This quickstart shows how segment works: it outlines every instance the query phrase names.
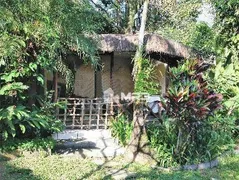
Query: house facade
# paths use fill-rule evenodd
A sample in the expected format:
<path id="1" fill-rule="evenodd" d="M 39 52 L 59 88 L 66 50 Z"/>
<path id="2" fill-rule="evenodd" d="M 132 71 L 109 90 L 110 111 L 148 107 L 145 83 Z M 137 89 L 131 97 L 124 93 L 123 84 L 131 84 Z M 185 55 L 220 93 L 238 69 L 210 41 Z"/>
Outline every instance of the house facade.
<path id="1" fill-rule="evenodd" d="M 70 97 L 66 97 L 66 83 L 64 79 L 55 73 L 54 75 L 50 72 L 45 72 L 45 77 L 47 82 L 48 89 L 54 89 L 54 101 L 62 101 L 67 104 L 64 110 L 58 109 L 56 115 L 64 124 L 66 128 L 75 129 L 107 129 L 112 118 L 119 112 L 123 110 L 121 105 L 114 101 L 108 100 L 104 97 L 109 97 L 106 93 L 110 92 L 110 98 L 113 92 L 114 97 L 120 97 L 123 93 L 126 97 L 130 93 L 134 93 L 134 82 L 132 76 L 133 63 L 132 60 L 135 54 L 138 43 L 138 35 L 110 34 L 99 35 L 100 48 L 99 49 L 99 66 L 97 69 L 92 67 L 90 64 L 85 64 L 79 56 L 75 55 L 68 55 L 67 61 L 73 62 L 75 71 L 74 94 Z M 147 34 L 145 37 L 145 54 L 146 58 L 151 60 L 154 64 L 155 81 L 159 83 L 161 87 L 161 91 L 159 88 L 159 94 L 166 92 L 167 82 L 167 70 L 169 66 L 176 66 L 178 61 L 190 57 L 190 50 L 181 44 L 170 40 L 165 39 L 160 36 L 153 34 Z"/>
<path id="2" fill-rule="evenodd" d="M 84 64 L 83 60 L 78 56 L 74 55 L 69 55 L 69 60 L 75 62 L 75 74 L 74 93 L 74 97 L 97 98 L 103 96 L 104 91 L 110 88 L 114 91 L 114 93 L 119 95 L 122 93 L 126 94 L 134 92 L 134 83 L 132 77 L 133 59 L 138 43 L 138 35 L 128 34 L 103 34 L 98 37 L 99 43 L 100 41 L 99 54 L 100 59 L 99 62 L 100 66 L 96 69 L 89 64 Z M 175 66 L 178 60 L 190 57 L 190 49 L 183 45 L 174 41 L 165 39 L 158 35 L 154 34 L 145 34 L 145 56 L 150 59 L 155 65 L 155 71 L 157 80 L 162 88 L 161 91 L 163 94 L 166 90 L 167 82 L 167 70 L 168 66 Z M 64 96 L 65 86 L 64 88 L 65 80 L 59 76 L 58 80 L 59 94 L 58 96 Z M 50 72 L 46 73 L 46 78 L 48 81 L 48 85 L 52 83 L 53 76 Z"/>

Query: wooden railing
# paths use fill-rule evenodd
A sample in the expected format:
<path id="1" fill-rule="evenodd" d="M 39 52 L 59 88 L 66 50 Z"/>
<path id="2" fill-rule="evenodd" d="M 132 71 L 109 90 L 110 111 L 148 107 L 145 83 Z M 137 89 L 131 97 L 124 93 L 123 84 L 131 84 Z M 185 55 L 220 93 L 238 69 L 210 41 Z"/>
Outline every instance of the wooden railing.
<path id="1" fill-rule="evenodd" d="M 58 102 L 64 102 L 66 106 L 66 108 L 57 110 L 57 117 L 62 120 L 66 127 L 66 128 L 77 129 L 107 129 L 109 124 L 109 120 L 114 114 L 114 109 L 116 105 L 110 102 L 104 102 L 104 100 L 100 98 L 91 99 L 85 98 L 60 98 L 59 97 Z"/>

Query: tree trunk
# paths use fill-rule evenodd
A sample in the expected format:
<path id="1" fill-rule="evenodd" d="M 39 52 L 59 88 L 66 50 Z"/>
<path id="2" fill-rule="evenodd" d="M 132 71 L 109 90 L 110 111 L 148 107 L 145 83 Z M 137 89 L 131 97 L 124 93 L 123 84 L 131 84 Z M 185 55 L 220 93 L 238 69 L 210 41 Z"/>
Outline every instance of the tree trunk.
<path id="1" fill-rule="evenodd" d="M 134 80 L 138 73 L 141 69 L 141 61 L 143 56 L 143 52 L 144 36 L 146 23 L 147 19 L 147 15 L 149 0 L 145 0 L 143 10 L 142 19 L 139 33 L 139 37 L 138 48 L 135 55 L 134 59 L 134 63 L 133 74 Z"/>
<path id="2" fill-rule="evenodd" d="M 149 149 L 147 144 L 148 142 L 145 126 L 144 107 L 144 103 L 135 101 L 134 104 L 133 125 L 133 131 L 132 133 L 130 142 L 127 148 L 126 155 L 126 159 L 131 162 L 134 161 L 142 163 L 145 163 L 145 161 L 149 162 L 153 162 L 152 154 Z M 143 50 L 144 34 L 147 16 L 147 12 L 148 8 L 149 0 L 145 0 L 144 5 L 142 19 L 139 36 L 139 43 L 138 48 L 135 55 L 134 62 L 134 68 L 133 72 L 134 80 L 137 81 L 137 76 L 141 69 L 141 62 L 143 54 Z"/>

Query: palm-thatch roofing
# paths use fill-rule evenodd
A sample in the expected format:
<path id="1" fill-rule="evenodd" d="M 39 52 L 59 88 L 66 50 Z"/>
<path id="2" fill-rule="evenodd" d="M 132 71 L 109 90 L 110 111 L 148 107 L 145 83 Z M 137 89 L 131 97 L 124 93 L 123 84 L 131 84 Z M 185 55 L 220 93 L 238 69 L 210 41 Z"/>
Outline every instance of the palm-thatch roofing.
<path id="1" fill-rule="evenodd" d="M 147 54 L 154 53 L 161 53 L 166 54 L 171 56 L 175 56 L 179 57 L 186 58 L 190 57 L 191 51 L 189 48 L 180 43 L 170 40 L 164 38 L 158 35 L 154 34 L 146 34 L 144 38 L 144 40 L 145 50 Z M 138 35 L 136 34 L 101 34 L 100 37 L 100 48 L 99 50 L 103 52 L 132 52 L 136 51 L 136 48 L 138 44 Z"/>

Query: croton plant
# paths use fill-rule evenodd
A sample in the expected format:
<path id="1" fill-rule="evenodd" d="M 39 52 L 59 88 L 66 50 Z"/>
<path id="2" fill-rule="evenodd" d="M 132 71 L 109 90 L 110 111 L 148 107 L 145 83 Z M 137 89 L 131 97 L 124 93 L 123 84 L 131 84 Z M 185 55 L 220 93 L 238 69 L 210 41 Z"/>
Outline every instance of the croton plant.
<path id="1" fill-rule="evenodd" d="M 210 66 L 206 63 L 202 62 L 199 60 L 187 60 L 185 63 L 180 63 L 178 67 L 171 68 L 169 73 L 170 79 L 170 84 L 167 92 L 165 96 L 166 102 L 164 105 L 166 110 L 166 113 L 171 116 L 185 121 L 186 122 L 191 122 L 195 121 L 202 120 L 213 114 L 213 112 L 221 107 L 222 95 L 215 92 L 211 89 L 208 89 L 207 83 L 203 77 L 203 72 Z"/>
<path id="2" fill-rule="evenodd" d="M 174 127 L 174 131 L 176 139 L 171 142 L 175 142 L 173 155 L 179 163 L 186 163 L 185 159 L 193 152 L 198 153 L 199 144 L 207 144 L 202 139 L 202 134 L 205 130 L 205 126 L 207 129 L 210 125 L 208 124 L 210 116 L 214 116 L 216 110 L 221 107 L 222 95 L 215 92 L 211 89 L 209 89 L 207 83 L 203 77 L 203 73 L 208 69 L 209 65 L 199 60 L 189 60 L 179 63 L 178 67 L 174 67 L 169 70 L 170 83 L 166 94 L 164 98 L 165 119 L 171 119 L 170 121 L 171 126 Z"/>

